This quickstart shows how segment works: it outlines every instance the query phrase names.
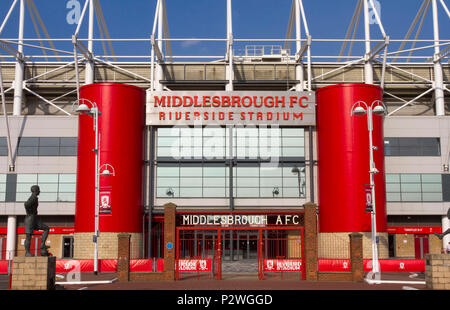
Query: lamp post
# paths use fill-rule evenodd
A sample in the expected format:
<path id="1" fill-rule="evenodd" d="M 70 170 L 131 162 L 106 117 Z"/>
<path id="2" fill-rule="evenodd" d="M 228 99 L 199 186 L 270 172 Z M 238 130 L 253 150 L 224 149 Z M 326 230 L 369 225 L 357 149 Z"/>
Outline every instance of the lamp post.
<path id="1" fill-rule="evenodd" d="M 375 167 L 375 163 L 373 157 L 373 151 L 378 149 L 373 144 L 373 114 L 378 115 L 384 115 L 386 111 L 386 108 L 383 103 L 379 100 L 374 100 L 370 106 L 363 101 L 359 101 L 355 103 L 352 107 L 351 111 L 351 115 L 355 115 L 360 116 L 367 114 L 367 120 L 369 135 L 369 143 L 370 163 L 369 168 L 370 180 L 370 184 L 372 200 L 371 223 L 372 230 L 371 234 L 372 244 L 372 274 L 378 274 L 380 271 L 378 259 L 378 251 L 376 239 L 376 214 L 375 191 L 375 185 L 374 178 L 375 174 L 379 172 Z"/>
<path id="2" fill-rule="evenodd" d="M 95 102 L 92 102 L 87 99 L 78 99 L 78 107 L 75 111 L 82 114 L 86 114 L 93 118 L 93 129 L 95 133 L 95 145 L 93 151 L 95 154 L 95 215 L 94 219 L 95 225 L 93 238 L 94 246 L 94 274 L 97 275 L 98 273 L 98 248 L 99 226 L 99 157 L 100 139 L 100 135 L 98 125 L 98 119 L 101 114 Z M 91 106 L 89 108 L 88 104 Z M 89 104 L 83 103 L 85 102 Z"/>

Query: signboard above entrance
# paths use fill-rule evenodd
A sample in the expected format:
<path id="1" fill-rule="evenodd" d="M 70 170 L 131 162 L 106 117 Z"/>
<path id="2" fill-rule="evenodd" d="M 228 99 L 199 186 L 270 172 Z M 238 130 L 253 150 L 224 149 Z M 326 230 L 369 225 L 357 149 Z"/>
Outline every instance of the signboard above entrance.
<path id="1" fill-rule="evenodd" d="M 315 94 L 311 91 L 306 92 L 272 91 L 175 91 L 153 92 L 147 91 L 146 124 L 154 126 L 195 125 L 248 125 L 310 126 L 315 125 Z"/>

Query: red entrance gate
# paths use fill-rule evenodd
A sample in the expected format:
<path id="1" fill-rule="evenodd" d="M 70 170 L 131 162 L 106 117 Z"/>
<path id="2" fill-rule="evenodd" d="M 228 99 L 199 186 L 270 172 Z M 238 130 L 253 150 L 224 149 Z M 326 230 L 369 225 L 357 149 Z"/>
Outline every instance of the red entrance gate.
<path id="1" fill-rule="evenodd" d="M 221 227 L 178 226 L 176 232 L 177 243 L 176 250 L 176 279 L 192 278 L 203 279 L 222 279 L 231 274 L 253 274 L 261 279 L 278 277 L 282 279 L 287 278 L 304 279 L 304 227 L 299 225 L 275 226 L 264 226 L 258 225 L 258 227 L 245 227 L 239 226 Z"/>

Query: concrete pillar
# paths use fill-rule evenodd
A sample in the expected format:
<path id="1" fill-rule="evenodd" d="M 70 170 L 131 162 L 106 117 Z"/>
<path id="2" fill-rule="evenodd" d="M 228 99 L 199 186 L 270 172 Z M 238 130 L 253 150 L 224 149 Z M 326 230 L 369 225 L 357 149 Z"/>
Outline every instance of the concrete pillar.
<path id="1" fill-rule="evenodd" d="M 6 259 L 8 260 L 12 260 L 15 255 L 16 251 L 16 223 L 17 221 L 16 216 L 8 216 L 7 229 L 7 238 L 6 255 Z"/>

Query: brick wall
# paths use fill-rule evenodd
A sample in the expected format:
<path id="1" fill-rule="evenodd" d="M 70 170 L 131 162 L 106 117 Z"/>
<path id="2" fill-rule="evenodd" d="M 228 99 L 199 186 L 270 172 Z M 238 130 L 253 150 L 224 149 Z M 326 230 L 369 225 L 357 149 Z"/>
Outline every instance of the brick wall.
<path id="1" fill-rule="evenodd" d="M 46 243 L 46 245 L 50 246 L 49 252 L 52 253 L 53 256 L 58 257 L 62 257 L 62 237 L 65 236 L 70 236 L 70 234 L 49 234 Z M 23 256 L 25 255 L 25 251 L 24 242 L 26 238 L 26 234 L 18 234 L 16 240 L 16 256 Z M 41 238 L 41 235 L 35 235 L 32 237 L 36 237 Z M 32 242 L 34 242 L 34 239 L 32 239 Z M 38 250 L 38 256 L 39 254 L 39 248 Z M 34 255 L 34 251 L 32 254 Z"/>
<path id="2" fill-rule="evenodd" d="M 425 258 L 425 273 L 426 287 L 430 289 L 436 289 L 443 290 L 441 289 L 450 290 L 450 254 L 427 254 Z"/>
<path id="3" fill-rule="evenodd" d="M 415 258 L 415 238 L 414 234 L 395 234 L 395 256 L 401 258 Z M 438 237 L 433 234 L 429 234 L 429 254 L 441 254 L 442 246 L 442 241 Z"/>
<path id="4" fill-rule="evenodd" d="M 346 259 L 350 258 L 350 252 L 349 233 L 345 232 L 341 233 L 319 233 L 318 242 L 318 252 L 319 258 L 325 258 Z M 378 233 L 379 240 L 378 247 L 378 254 L 380 259 L 389 258 L 388 239 L 388 233 Z M 362 232 L 363 258 L 372 258 L 371 236 L 371 232 Z"/>
<path id="5" fill-rule="evenodd" d="M 16 290 L 51 290 L 55 289 L 55 281 L 56 259 L 55 257 L 30 257 L 18 256 L 13 258 L 13 264 L 11 282 L 11 289 Z"/>
<path id="6" fill-rule="evenodd" d="M 98 251 L 99 259 L 117 259 L 118 249 L 118 235 L 121 233 L 103 233 L 101 231 L 98 240 Z M 94 253 L 93 233 L 74 233 L 74 259 L 93 259 Z M 131 237 L 131 243 L 130 248 L 131 258 L 141 258 L 142 237 L 142 233 L 130 233 Z"/>

